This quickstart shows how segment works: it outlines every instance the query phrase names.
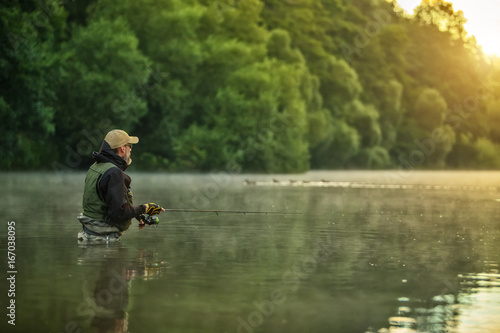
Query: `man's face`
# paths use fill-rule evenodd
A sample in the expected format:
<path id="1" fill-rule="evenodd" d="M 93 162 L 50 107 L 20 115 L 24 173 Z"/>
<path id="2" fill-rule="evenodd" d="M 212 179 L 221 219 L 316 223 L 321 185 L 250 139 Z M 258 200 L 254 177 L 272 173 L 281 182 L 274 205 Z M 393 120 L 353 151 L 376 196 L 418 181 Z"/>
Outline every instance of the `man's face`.
<path id="1" fill-rule="evenodd" d="M 132 145 L 129 144 L 125 146 L 125 155 L 123 157 L 127 164 L 130 164 L 131 160 L 130 156 L 131 158 Z"/>
<path id="2" fill-rule="evenodd" d="M 128 165 L 130 165 L 132 160 L 131 159 L 132 144 L 128 144 L 124 146 L 121 146 L 118 150 L 117 155 L 121 157 L 125 160 Z"/>

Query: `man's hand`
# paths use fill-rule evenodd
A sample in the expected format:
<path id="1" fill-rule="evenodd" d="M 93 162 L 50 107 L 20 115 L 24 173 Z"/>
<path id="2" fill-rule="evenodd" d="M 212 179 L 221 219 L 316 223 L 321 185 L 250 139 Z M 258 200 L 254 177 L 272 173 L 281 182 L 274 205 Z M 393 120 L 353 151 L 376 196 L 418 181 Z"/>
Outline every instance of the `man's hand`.
<path id="1" fill-rule="evenodd" d="M 138 224 L 139 229 L 141 229 L 146 225 L 145 220 L 145 216 L 146 215 L 142 214 L 140 216 L 136 218 L 139 222 L 139 226 Z"/>
<path id="2" fill-rule="evenodd" d="M 139 229 L 141 229 L 146 225 L 152 225 L 157 226 L 159 222 L 159 218 L 156 216 L 142 214 L 135 218 L 139 221 L 139 226 L 138 224 Z"/>
<path id="3" fill-rule="evenodd" d="M 159 213 L 166 211 L 162 207 L 154 203 L 148 203 L 150 204 L 145 204 L 146 208 L 146 212 L 145 213 L 149 215 L 154 215 L 161 214 Z"/>

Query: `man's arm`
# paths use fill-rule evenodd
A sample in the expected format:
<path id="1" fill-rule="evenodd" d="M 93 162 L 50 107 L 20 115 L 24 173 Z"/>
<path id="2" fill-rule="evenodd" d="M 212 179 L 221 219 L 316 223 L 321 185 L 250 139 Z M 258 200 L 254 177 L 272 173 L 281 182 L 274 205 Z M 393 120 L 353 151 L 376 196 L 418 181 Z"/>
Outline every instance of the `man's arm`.
<path id="1" fill-rule="evenodd" d="M 123 172 L 117 168 L 111 168 L 104 174 L 100 184 L 101 191 L 107 204 L 107 214 L 110 219 L 115 225 L 131 219 L 146 212 L 147 207 L 146 205 L 134 206 L 128 204 L 127 195 L 128 190 L 125 185 Z"/>

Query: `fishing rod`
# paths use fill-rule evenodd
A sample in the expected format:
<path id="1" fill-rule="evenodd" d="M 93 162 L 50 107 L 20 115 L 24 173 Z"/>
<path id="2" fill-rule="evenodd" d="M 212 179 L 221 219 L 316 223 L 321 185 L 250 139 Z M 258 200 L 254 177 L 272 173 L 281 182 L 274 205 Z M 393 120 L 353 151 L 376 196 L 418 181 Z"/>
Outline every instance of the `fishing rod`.
<path id="1" fill-rule="evenodd" d="M 253 211 L 231 210 L 211 210 L 189 209 L 165 209 L 165 212 L 177 212 L 200 213 L 214 213 L 218 215 L 220 214 L 218 213 L 230 213 L 245 214 L 243 215 L 250 214 L 270 214 L 291 215 L 311 215 L 313 214 L 303 213 L 292 213 L 288 212 L 266 211 Z"/>
<path id="2" fill-rule="evenodd" d="M 220 213 L 228 213 L 245 214 L 243 215 L 250 214 L 269 214 L 292 215 L 323 215 L 325 214 L 303 213 L 277 212 L 278 211 L 254 211 L 232 210 L 214 210 L 192 209 L 164 209 L 164 212 L 175 212 L 198 213 L 215 213 L 217 216 Z M 159 219 L 157 215 L 150 216 L 146 214 L 142 214 L 139 219 L 140 222 L 139 227 L 141 229 L 146 225 L 150 225 L 157 226 L 159 223 Z"/>

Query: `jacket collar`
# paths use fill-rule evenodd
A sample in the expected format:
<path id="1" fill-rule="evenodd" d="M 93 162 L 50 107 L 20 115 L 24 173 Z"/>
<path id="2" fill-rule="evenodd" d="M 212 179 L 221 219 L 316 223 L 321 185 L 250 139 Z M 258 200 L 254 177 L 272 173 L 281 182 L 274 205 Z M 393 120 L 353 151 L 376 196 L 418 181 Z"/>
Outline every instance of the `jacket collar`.
<path id="1" fill-rule="evenodd" d="M 104 163 L 109 162 L 113 164 L 119 168 L 123 171 L 125 171 L 128 166 L 127 162 L 121 157 L 114 152 L 106 141 L 103 141 L 99 152 L 93 152 L 93 158 L 96 162 L 100 163 Z"/>

